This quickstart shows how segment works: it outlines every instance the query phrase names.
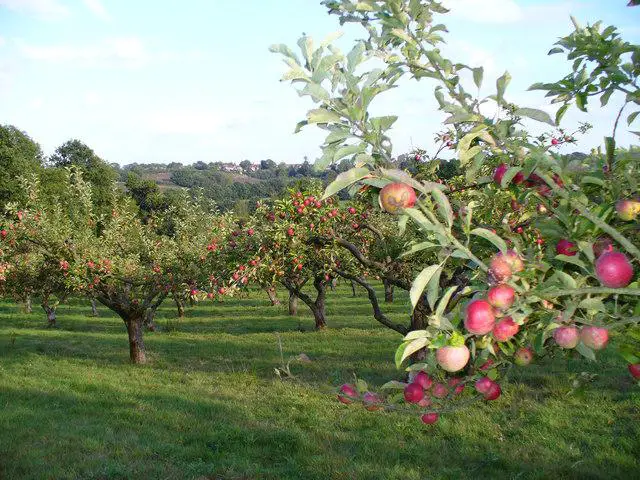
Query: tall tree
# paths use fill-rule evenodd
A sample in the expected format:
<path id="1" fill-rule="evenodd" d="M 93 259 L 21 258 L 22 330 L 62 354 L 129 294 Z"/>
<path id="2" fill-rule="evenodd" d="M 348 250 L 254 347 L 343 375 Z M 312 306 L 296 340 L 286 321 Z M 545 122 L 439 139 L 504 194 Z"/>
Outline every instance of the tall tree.
<path id="1" fill-rule="evenodd" d="M 20 196 L 21 190 L 19 180 L 20 176 L 25 174 L 38 172 L 41 169 L 43 161 L 43 155 L 40 146 L 35 142 L 24 132 L 11 125 L 0 125 L 0 209 L 2 209 L 7 202 L 14 201 L 25 200 Z"/>

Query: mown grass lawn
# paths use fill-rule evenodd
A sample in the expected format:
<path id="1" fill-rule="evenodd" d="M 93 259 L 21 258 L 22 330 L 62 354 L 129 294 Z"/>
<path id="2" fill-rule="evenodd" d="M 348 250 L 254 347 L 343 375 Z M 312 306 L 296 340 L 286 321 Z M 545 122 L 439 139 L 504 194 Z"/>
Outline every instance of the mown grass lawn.
<path id="1" fill-rule="evenodd" d="M 365 295 L 353 298 L 344 286 L 328 297 L 329 330 L 314 333 L 312 319 L 300 305 L 301 318 L 288 318 L 283 307 L 271 307 L 261 293 L 215 305 L 201 304 L 189 311 L 187 319 L 176 321 L 172 303 L 166 302 L 158 317 L 162 331 L 145 334 L 150 363 L 142 367 L 129 365 L 126 335 L 122 322 L 102 308 L 100 318 L 90 318 L 88 304 L 79 301 L 59 307 L 59 329 L 46 329 L 41 310 L 26 316 L 11 302 L 0 303 L 0 479 L 403 479 L 517 478 L 640 479 L 640 392 L 613 351 L 605 353 L 599 367 L 580 359 L 546 359 L 513 375 L 500 400 L 443 416 L 437 426 L 423 427 L 417 415 L 366 412 L 361 406 L 339 404 L 330 390 L 356 374 L 374 384 L 401 377 L 391 361 L 400 336 L 379 326 L 372 318 Z M 282 342 L 285 358 L 305 352 L 313 362 L 291 364 L 298 381 L 280 381 L 273 372 L 280 364 L 278 333 Z M 400 296 L 388 309 L 398 321 L 406 314 L 406 297 Z M 570 376 L 583 373 L 598 374 L 574 390 Z"/>

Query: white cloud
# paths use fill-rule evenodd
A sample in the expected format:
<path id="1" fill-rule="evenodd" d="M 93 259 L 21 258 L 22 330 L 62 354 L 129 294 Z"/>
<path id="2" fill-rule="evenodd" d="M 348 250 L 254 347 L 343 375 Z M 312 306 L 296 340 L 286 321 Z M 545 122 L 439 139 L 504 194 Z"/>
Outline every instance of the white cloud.
<path id="1" fill-rule="evenodd" d="M 112 20 L 110 15 L 101 1 L 102 0 L 83 0 L 83 2 L 88 9 L 95 15 L 101 19 L 107 21 Z"/>
<path id="2" fill-rule="evenodd" d="M 481 23 L 509 23 L 519 21 L 523 19 L 525 15 L 523 9 L 513 0 L 445 0 L 444 5 L 451 10 L 451 15 L 463 18 L 470 21 Z"/>
<path id="3" fill-rule="evenodd" d="M 52 45 L 38 46 L 28 44 L 22 41 L 18 41 L 19 50 L 26 59 L 56 63 L 72 62 L 92 66 L 118 66 L 122 65 L 135 67 L 144 64 L 150 60 L 150 55 L 141 40 L 135 37 L 118 37 L 107 39 L 93 45 Z"/>
<path id="4" fill-rule="evenodd" d="M 0 0 L 0 8 L 5 7 L 11 10 L 23 13 L 34 14 L 46 19 L 56 19 L 64 17 L 69 14 L 69 9 L 57 0 Z"/>

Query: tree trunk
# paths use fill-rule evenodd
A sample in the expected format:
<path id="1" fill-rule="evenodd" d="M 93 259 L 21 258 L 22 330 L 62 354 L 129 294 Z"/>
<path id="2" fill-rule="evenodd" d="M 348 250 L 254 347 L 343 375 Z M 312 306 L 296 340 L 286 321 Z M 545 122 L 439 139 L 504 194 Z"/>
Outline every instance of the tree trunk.
<path id="1" fill-rule="evenodd" d="M 385 296 L 385 303 L 393 303 L 394 295 L 394 287 L 392 284 L 385 280 L 383 280 Z"/>
<path id="2" fill-rule="evenodd" d="M 177 308 L 178 316 L 179 319 L 183 319 L 185 316 L 185 307 L 183 299 L 178 295 L 174 293 L 173 297 Z"/>
<path id="3" fill-rule="evenodd" d="M 98 312 L 96 299 L 93 297 L 92 296 L 90 300 L 91 304 L 91 313 L 93 317 L 97 317 L 99 316 L 99 312 Z"/>
<path id="4" fill-rule="evenodd" d="M 32 313 L 32 300 L 30 295 L 26 295 L 24 305 L 24 311 L 29 314 Z"/>
<path id="5" fill-rule="evenodd" d="M 56 307 L 51 307 L 46 300 L 43 300 L 42 305 L 41 305 L 47 316 L 47 320 L 48 320 L 47 326 L 48 328 L 55 327 L 57 326 L 56 321 Z"/>
<path id="6" fill-rule="evenodd" d="M 147 309 L 147 310 L 145 314 L 145 318 L 144 325 L 151 331 L 155 332 L 157 329 L 157 327 L 154 321 L 155 315 L 155 310 L 153 309 Z"/>
<path id="7" fill-rule="evenodd" d="M 351 283 L 352 293 L 352 297 L 356 297 L 356 283 L 352 280 L 349 282 Z"/>
<path id="8" fill-rule="evenodd" d="M 143 328 L 144 318 L 140 316 L 138 317 L 131 317 L 124 320 L 128 332 L 130 355 L 130 361 L 135 364 L 142 364 L 146 363 L 146 353 L 143 338 Z"/>
<path id="9" fill-rule="evenodd" d="M 266 286 L 265 290 L 268 296 L 272 306 L 280 305 L 281 303 L 279 299 L 277 298 L 277 294 L 275 286 L 271 285 L 267 287 Z"/>
<path id="10" fill-rule="evenodd" d="M 418 302 L 411 317 L 411 324 L 410 331 L 418 330 L 422 330 L 426 329 L 428 316 L 431 314 L 431 310 L 424 295 Z M 417 363 L 425 360 L 427 352 L 426 348 L 419 350 L 410 356 L 411 363 Z"/>
<path id="11" fill-rule="evenodd" d="M 317 292 L 317 296 L 315 302 L 315 308 L 312 309 L 314 316 L 315 323 L 315 327 L 317 330 L 326 328 L 325 306 L 326 292 L 326 283 L 321 279 L 317 278 L 314 282 L 314 286 Z"/>
<path id="12" fill-rule="evenodd" d="M 289 291 L 289 295 L 288 310 L 290 316 L 296 316 L 298 313 L 298 298 L 293 291 Z"/>

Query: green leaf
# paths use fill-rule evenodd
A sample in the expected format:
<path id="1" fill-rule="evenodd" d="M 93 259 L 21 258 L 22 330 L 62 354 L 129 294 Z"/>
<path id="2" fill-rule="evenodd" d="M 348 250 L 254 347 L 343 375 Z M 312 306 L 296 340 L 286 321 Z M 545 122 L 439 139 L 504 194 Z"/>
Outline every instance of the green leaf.
<path id="1" fill-rule="evenodd" d="M 307 114 L 307 120 L 309 124 L 320 123 L 336 123 L 341 121 L 341 117 L 339 115 L 324 108 L 320 108 L 311 110 Z"/>
<path id="2" fill-rule="evenodd" d="M 275 53 L 279 53 L 295 61 L 299 66 L 300 62 L 299 59 L 295 53 L 285 44 L 274 44 L 269 47 L 269 51 Z"/>
<path id="3" fill-rule="evenodd" d="M 561 107 L 560 107 L 556 113 L 555 120 L 556 125 L 559 125 L 564 115 L 569 107 L 569 104 L 566 104 Z"/>
<path id="4" fill-rule="evenodd" d="M 362 143 L 358 145 L 350 145 L 344 146 L 338 149 L 333 158 L 333 162 L 337 162 L 346 157 L 353 154 L 362 152 L 366 148 L 366 144 Z"/>
<path id="5" fill-rule="evenodd" d="M 472 69 L 474 82 L 478 89 L 480 89 L 482 84 L 484 71 L 483 67 L 480 67 Z"/>
<path id="6" fill-rule="evenodd" d="M 403 342 L 406 342 L 414 340 L 418 338 L 428 338 L 430 335 L 427 330 L 415 330 L 410 332 L 404 337 Z"/>
<path id="7" fill-rule="evenodd" d="M 403 30 L 399 28 L 395 28 L 391 30 L 391 33 L 398 38 L 405 41 L 405 42 L 415 46 L 416 43 L 414 39 L 410 36 Z"/>
<path id="8" fill-rule="evenodd" d="M 576 104 L 576 105 L 581 111 L 586 112 L 587 112 L 586 106 L 587 104 L 587 97 L 585 93 L 578 93 L 575 98 Z"/>
<path id="9" fill-rule="evenodd" d="M 440 278 L 442 271 L 442 265 L 433 275 L 430 280 L 427 286 L 427 300 L 431 310 L 433 310 L 438 299 Z"/>
<path id="10" fill-rule="evenodd" d="M 554 55 L 552 54 L 563 53 L 564 51 L 564 49 L 560 47 L 553 47 L 548 53 L 548 55 Z"/>
<path id="11" fill-rule="evenodd" d="M 631 124 L 636 118 L 640 113 L 640 110 L 630 114 L 627 118 L 627 123 L 630 127 Z"/>
<path id="12" fill-rule="evenodd" d="M 505 173 L 501 181 L 501 186 L 502 188 L 506 188 L 511 182 L 515 176 L 518 172 L 522 171 L 522 167 L 510 167 Z"/>
<path id="13" fill-rule="evenodd" d="M 495 234 L 489 230 L 482 228 L 476 228 L 469 233 L 483 238 L 489 241 L 495 246 L 504 254 L 507 250 L 507 246 L 505 241 L 496 234 Z"/>
<path id="14" fill-rule="evenodd" d="M 365 51 L 365 47 L 364 43 L 360 40 L 354 47 L 347 56 L 347 63 L 348 63 L 347 67 L 349 72 L 353 72 L 356 67 L 362 62 L 364 53 Z"/>
<path id="15" fill-rule="evenodd" d="M 579 303 L 577 307 L 583 309 L 590 311 L 595 311 L 599 312 L 606 313 L 606 308 L 603 302 L 600 298 L 585 298 Z"/>
<path id="16" fill-rule="evenodd" d="M 429 241 L 425 241 L 417 244 L 412 245 L 410 249 L 404 252 L 400 256 L 400 258 L 404 257 L 423 250 L 431 248 L 440 247 L 439 245 Z M 402 216 L 406 219 L 408 219 L 408 216 Z"/>
<path id="17" fill-rule="evenodd" d="M 441 215 L 445 220 L 447 225 L 450 227 L 453 223 L 453 211 L 449 201 L 447 197 L 440 189 L 435 188 L 431 190 L 431 194 L 438 208 L 438 210 Z"/>
<path id="18" fill-rule="evenodd" d="M 328 185 L 323 195 L 322 200 L 323 200 L 333 195 L 339 191 L 355 183 L 370 174 L 369 168 L 362 167 L 360 168 L 354 168 L 340 174 L 336 178 L 330 185 Z"/>
<path id="19" fill-rule="evenodd" d="M 581 179 L 581 184 L 592 184 L 600 186 L 604 186 L 605 184 L 604 180 L 596 177 L 590 176 L 586 176 Z"/>
<path id="20" fill-rule="evenodd" d="M 393 381 L 393 380 L 386 383 L 379 388 L 382 390 L 393 390 L 395 389 L 400 390 L 404 390 L 404 389 L 407 385 L 407 383 L 400 382 L 398 381 Z"/>
<path id="21" fill-rule="evenodd" d="M 460 153 L 459 157 L 461 165 L 464 165 L 468 163 L 470 159 L 471 159 L 481 152 L 483 148 L 481 145 L 476 145 L 468 150 Z"/>
<path id="22" fill-rule="evenodd" d="M 457 291 L 458 287 L 456 286 L 452 286 L 447 290 L 438 303 L 435 313 L 435 317 L 441 317 L 444 313 L 449 302 L 453 294 Z"/>
<path id="23" fill-rule="evenodd" d="M 507 70 L 502 76 L 498 78 L 496 82 L 497 92 L 497 99 L 498 103 L 502 103 L 504 100 L 504 95 L 505 91 L 511 80 L 511 76 Z"/>
<path id="24" fill-rule="evenodd" d="M 586 358 L 592 361 L 596 361 L 595 353 L 594 353 L 593 349 L 590 348 L 586 346 L 583 342 L 579 342 L 577 346 L 576 347 L 576 351 L 577 351 Z"/>
<path id="25" fill-rule="evenodd" d="M 436 264 L 426 267 L 414 280 L 410 292 L 410 297 L 413 310 L 418 302 L 424 290 L 431 279 L 441 267 L 441 264 Z"/>
<path id="26" fill-rule="evenodd" d="M 404 360 L 414 353 L 420 350 L 426 346 L 429 342 L 429 338 L 419 338 L 407 343 L 401 354 L 399 361 L 400 362 L 396 361 L 397 369 L 401 365 Z"/>
<path id="27" fill-rule="evenodd" d="M 522 116 L 533 119 L 540 122 L 546 123 L 552 126 L 556 125 L 547 112 L 541 110 L 530 108 L 519 108 L 513 113 L 518 116 Z"/>
<path id="28" fill-rule="evenodd" d="M 367 383 L 363 380 L 361 379 L 357 379 L 356 384 L 356 388 L 360 394 L 362 394 L 368 391 L 368 387 Z"/>
<path id="29" fill-rule="evenodd" d="M 580 260 L 574 256 L 569 256 L 560 254 L 555 256 L 555 259 L 566 263 L 569 263 L 584 269 L 587 270 L 586 265 Z"/>
<path id="30" fill-rule="evenodd" d="M 325 47 L 332 43 L 339 38 L 343 36 L 343 32 L 341 31 L 337 31 L 328 35 L 323 40 L 320 45 L 323 47 Z"/>

